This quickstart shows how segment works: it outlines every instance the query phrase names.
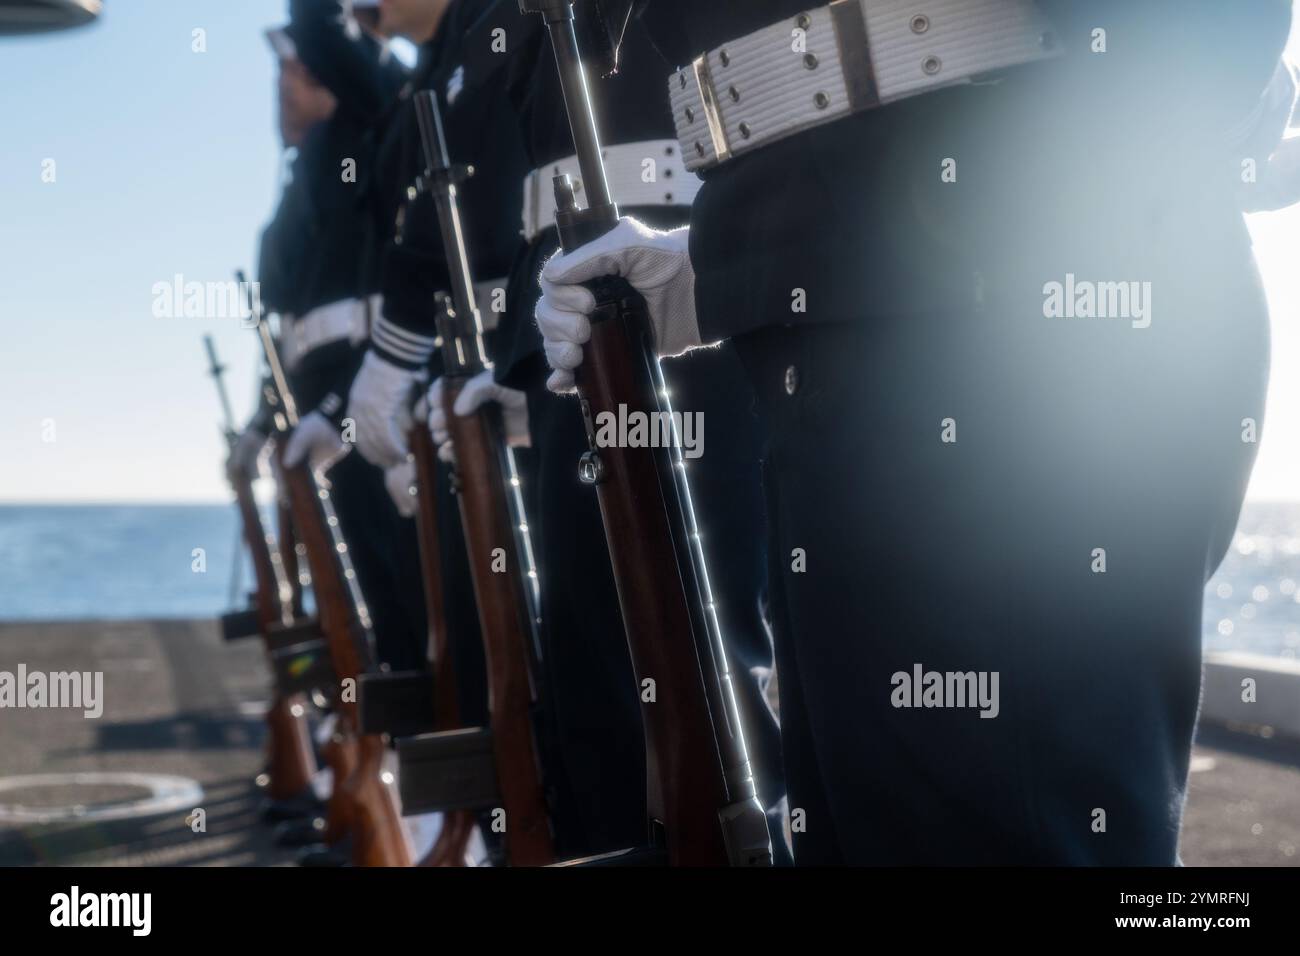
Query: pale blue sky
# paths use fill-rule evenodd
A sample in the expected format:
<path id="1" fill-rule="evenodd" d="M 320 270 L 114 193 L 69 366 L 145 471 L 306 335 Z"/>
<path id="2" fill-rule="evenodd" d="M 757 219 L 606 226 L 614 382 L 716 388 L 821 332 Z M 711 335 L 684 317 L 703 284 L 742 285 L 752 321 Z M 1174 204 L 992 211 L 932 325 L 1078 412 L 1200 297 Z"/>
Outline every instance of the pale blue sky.
<path id="1" fill-rule="evenodd" d="M 85 30 L 42 38 L 0 39 L 0 397 L 0 501 L 226 501 L 216 398 L 207 379 L 201 337 L 210 331 L 230 369 L 231 396 L 241 416 L 252 408 L 257 349 L 253 336 L 234 320 L 159 319 L 152 316 L 152 286 L 178 273 L 197 281 L 224 282 L 235 267 L 253 268 L 257 234 L 273 208 L 280 162 L 272 111 L 273 63 L 260 31 L 284 18 L 282 0 L 107 0 L 101 24 Z M 1274 313 L 1274 367 L 1265 438 L 1251 491 L 1253 498 L 1300 498 L 1300 211 L 1296 208 L 1251 222 Z M 192 30 L 206 30 L 207 53 L 192 53 Z M 57 182 L 42 183 L 42 162 L 56 160 Z M 55 441 L 44 441 L 47 420 L 53 420 Z"/>
<path id="2" fill-rule="evenodd" d="M 251 407 L 257 343 L 234 321 L 153 318 L 151 286 L 178 273 L 202 281 L 225 281 L 237 265 L 252 270 L 260 227 L 273 209 L 280 159 L 273 118 L 274 63 L 261 31 L 284 17 L 282 0 L 107 0 L 101 23 L 83 30 L 40 38 L 0 39 L 0 329 L 0 500 L 222 500 L 229 496 L 221 475 L 222 447 L 215 394 L 206 378 L 201 336 L 210 331 L 231 368 L 232 398 L 242 413 Z M 42 183 L 42 162 L 56 160 L 57 182 Z M 194 29 L 206 30 L 206 53 L 192 52 Z M 54 421 L 55 441 L 43 442 L 45 420 Z"/>

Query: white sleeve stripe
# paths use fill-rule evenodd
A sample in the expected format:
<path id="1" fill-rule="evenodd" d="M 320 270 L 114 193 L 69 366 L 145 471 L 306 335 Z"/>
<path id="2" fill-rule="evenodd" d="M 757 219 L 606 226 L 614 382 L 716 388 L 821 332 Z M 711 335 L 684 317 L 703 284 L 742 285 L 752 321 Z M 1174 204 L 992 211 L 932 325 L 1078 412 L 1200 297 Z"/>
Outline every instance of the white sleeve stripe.
<path id="1" fill-rule="evenodd" d="M 396 327 L 382 318 L 376 321 L 372 329 L 372 339 L 377 346 L 401 358 L 417 363 L 425 361 L 432 353 L 435 347 L 435 338 L 419 336 Z"/>

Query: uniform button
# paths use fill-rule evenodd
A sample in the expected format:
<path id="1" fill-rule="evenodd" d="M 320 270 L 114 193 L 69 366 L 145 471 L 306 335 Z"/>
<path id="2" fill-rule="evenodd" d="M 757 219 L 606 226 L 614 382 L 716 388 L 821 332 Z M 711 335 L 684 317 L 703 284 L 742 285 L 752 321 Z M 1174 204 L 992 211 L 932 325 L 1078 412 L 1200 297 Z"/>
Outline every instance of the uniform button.
<path id="1" fill-rule="evenodd" d="M 799 388 L 799 372 L 796 366 L 792 365 L 786 368 L 784 376 L 784 387 L 787 394 L 793 396 Z"/>

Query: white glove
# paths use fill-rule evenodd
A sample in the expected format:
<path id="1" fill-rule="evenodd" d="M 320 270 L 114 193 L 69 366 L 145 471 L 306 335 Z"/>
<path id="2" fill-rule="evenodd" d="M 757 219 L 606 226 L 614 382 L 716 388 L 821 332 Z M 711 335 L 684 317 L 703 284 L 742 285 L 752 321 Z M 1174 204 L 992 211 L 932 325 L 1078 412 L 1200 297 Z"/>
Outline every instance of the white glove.
<path id="1" fill-rule="evenodd" d="M 453 406 L 454 415 L 467 418 L 488 402 L 495 402 L 500 405 L 507 444 L 513 447 L 527 447 L 531 446 L 526 395 L 522 392 L 499 385 L 494 380 L 492 370 L 486 370 L 474 376 L 464 384 Z M 447 424 L 443 403 L 443 378 L 438 378 L 430 389 L 427 397 L 429 408 L 428 426 L 435 442 L 439 447 L 439 456 L 445 461 L 450 461 L 450 447 L 446 454 L 442 449 L 450 445 L 451 437 Z"/>
<path id="2" fill-rule="evenodd" d="M 303 417 L 291 434 L 285 447 L 284 462 L 287 467 L 297 467 L 305 458 L 309 463 L 312 471 L 318 472 L 327 470 L 350 450 L 331 421 L 318 411 L 312 411 Z"/>
<path id="3" fill-rule="evenodd" d="M 229 479 L 233 481 L 240 474 L 252 480 L 257 479 L 261 472 L 260 465 L 263 453 L 269 442 L 268 436 L 260 431 L 251 427 L 245 429 L 238 437 L 229 452 L 226 464 L 226 472 Z"/>
<path id="4" fill-rule="evenodd" d="M 591 329 L 587 317 L 597 305 L 593 293 L 579 283 L 610 275 L 624 278 L 646 299 L 656 350 L 660 356 L 678 355 L 702 344 L 695 308 L 695 275 L 689 256 L 689 226 L 668 232 L 655 231 L 635 220 L 624 217 L 613 231 L 566 255 L 557 254 L 548 261 L 541 275 L 542 296 L 535 310 L 548 362 L 554 371 L 547 386 L 558 392 L 573 390 L 575 381 L 573 371 L 583 362 L 582 346 L 590 339 Z"/>
<path id="5" fill-rule="evenodd" d="M 438 459 L 449 465 L 456 465 L 453 441 L 448 428 L 443 399 L 443 377 L 437 377 L 422 402 L 427 413 L 427 424 L 437 450 Z"/>
<path id="6" fill-rule="evenodd" d="M 386 469 L 403 462 L 408 453 L 406 433 L 409 429 L 411 393 L 418 378 L 416 372 L 400 368 L 384 360 L 373 352 L 367 352 L 350 390 L 347 415 L 356 422 L 356 447 L 367 461 Z"/>
<path id="7" fill-rule="evenodd" d="M 416 514 L 417 506 L 415 475 L 415 463 L 408 459 L 385 471 L 385 486 L 400 515 L 405 518 L 411 518 Z"/>

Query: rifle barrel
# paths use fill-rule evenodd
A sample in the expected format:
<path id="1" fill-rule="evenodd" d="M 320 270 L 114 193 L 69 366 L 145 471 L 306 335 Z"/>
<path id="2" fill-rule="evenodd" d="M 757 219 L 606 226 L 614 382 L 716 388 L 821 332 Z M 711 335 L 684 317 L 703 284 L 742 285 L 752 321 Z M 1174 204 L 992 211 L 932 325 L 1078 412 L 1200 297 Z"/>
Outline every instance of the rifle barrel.
<path id="1" fill-rule="evenodd" d="M 440 230 L 450 275 L 452 302 L 456 315 L 456 325 L 462 345 L 457 354 L 457 368 L 447 370 L 472 375 L 489 366 L 483 341 L 483 324 L 477 305 L 458 202 L 455 170 L 451 166 L 439 108 L 433 92 L 425 90 L 416 94 L 415 105 L 428 172 L 428 184 L 437 207 Z"/>
<path id="2" fill-rule="evenodd" d="M 246 292 L 250 314 L 256 318 L 256 327 L 273 383 L 290 430 L 298 425 L 299 419 L 292 393 L 273 337 L 265 313 L 251 293 L 251 288 L 243 271 L 239 269 L 236 273 L 237 280 Z"/>
<path id="3" fill-rule="evenodd" d="M 589 209 L 613 206 L 604 163 L 600 161 L 602 149 L 598 130 L 595 123 L 590 90 L 585 69 L 580 54 L 570 4 L 567 17 L 547 21 L 560 79 Z M 609 223 L 611 229 L 617 222 L 617 212 Z"/>
<path id="4" fill-rule="evenodd" d="M 226 367 L 219 362 L 216 352 L 214 342 L 211 335 L 204 335 L 204 342 L 210 365 L 209 372 L 216 386 L 223 411 L 228 440 L 233 439 L 237 432 L 235 421 L 224 380 L 224 374 Z"/>

